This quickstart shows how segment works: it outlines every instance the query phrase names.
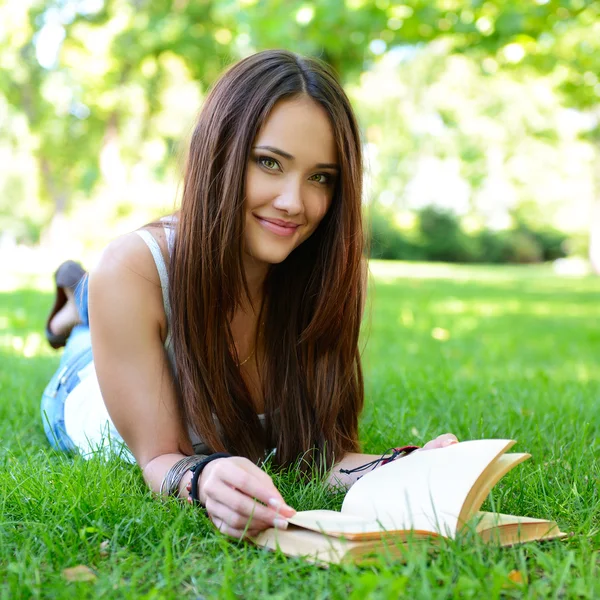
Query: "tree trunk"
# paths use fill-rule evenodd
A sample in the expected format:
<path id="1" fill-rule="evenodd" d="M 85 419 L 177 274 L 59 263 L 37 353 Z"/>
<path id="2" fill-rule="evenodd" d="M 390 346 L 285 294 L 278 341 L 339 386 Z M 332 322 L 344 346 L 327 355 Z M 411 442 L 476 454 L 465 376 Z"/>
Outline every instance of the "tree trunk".
<path id="1" fill-rule="evenodd" d="M 51 166 L 47 158 L 42 156 L 38 158 L 41 173 L 44 186 L 53 203 L 53 217 L 57 215 L 63 215 L 66 213 L 68 202 L 68 198 L 64 189 L 60 189 L 56 184 L 54 176 L 53 177 Z"/>

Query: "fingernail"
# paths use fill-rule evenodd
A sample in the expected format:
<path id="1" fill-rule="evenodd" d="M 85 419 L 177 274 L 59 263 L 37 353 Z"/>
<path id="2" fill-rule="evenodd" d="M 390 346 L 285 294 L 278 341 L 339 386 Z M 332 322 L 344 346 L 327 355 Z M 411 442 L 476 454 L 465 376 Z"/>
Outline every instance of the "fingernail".
<path id="1" fill-rule="evenodd" d="M 296 510 L 283 502 L 275 498 L 268 499 L 268 505 L 275 509 L 277 512 L 284 511 L 288 511 L 295 515 Z"/>
<path id="2" fill-rule="evenodd" d="M 287 529 L 288 525 L 288 523 L 285 519 L 275 518 L 273 522 L 275 528 L 280 529 Z"/>
<path id="3" fill-rule="evenodd" d="M 448 440 L 444 442 L 443 447 L 447 447 L 451 445 L 457 444 L 459 442 L 456 440 Z"/>

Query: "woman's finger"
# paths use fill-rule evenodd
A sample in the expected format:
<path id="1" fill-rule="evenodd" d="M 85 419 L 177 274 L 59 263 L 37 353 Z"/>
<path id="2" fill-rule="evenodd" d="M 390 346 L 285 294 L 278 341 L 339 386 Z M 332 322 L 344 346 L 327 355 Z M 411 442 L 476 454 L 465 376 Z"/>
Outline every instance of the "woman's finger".
<path id="1" fill-rule="evenodd" d="M 210 516 L 220 518 L 230 526 L 240 530 L 249 527 L 262 530 L 271 527 L 278 527 L 283 528 L 287 527 L 287 521 L 284 519 L 265 519 L 259 518 L 254 514 L 244 514 L 237 511 L 232 507 L 228 497 L 227 504 L 211 498 L 207 502 L 206 509 Z"/>
<path id="2" fill-rule="evenodd" d="M 250 521 L 249 519 L 238 514 L 233 511 L 228 506 L 212 500 L 209 500 L 206 505 L 206 509 L 211 519 L 221 531 L 221 526 L 226 526 L 229 528 L 237 530 L 243 530 L 249 527 Z"/>
<path id="3" fill-rule="evenodd" d="M 436 438 L 441 442 L 442 446 L 443 447 L 448 446 L 452 444 L 458 443 L 458 439 L 457 438 L 454 434 L 450 433 L 446 433 L 441 435 Z"/>
<path id="4" fill-rule="evenodd" d="M 261 526 L 270 527 L 280 525 L 285 521 L 285 517 L 276 511 L 261 504 L 238 489 L 233 488 L 223 482 L 219 482 L 213 486 L 207 496 L 206 507 L 209 508 L 209 503 L 214 502 L 219 504 L 225 506 L 234 513 L 239 515 L 247 520 L 251 520 Z"/>
<path id="5" fill-rule="evenodd" d="M 237 539 L 241 539 L 244 533 L 235 529 L 226 524 L 223 520 L 218 518 L 212 519 L 213 523 L 218 531 L 223 534 Z"/>
<path id="6" fill-rule="evenodd" d="M 241 468 L 234 468 L 232 469 L 222 468 L 218 474 L 224 483 L 238 490 L 251 498 L 255 498 L 274 509 L 272 512 L 276 512 L 284 517 L 292 517 L 296 510 L 286 504 L 270 478 L 267 486 L 262 478 L 258 478 L 255 473 Z M 255 468 L 260 471 L 258 467 Z"/>
<path id="7" fill-rule="evenodd" d="M 213 523 L 218 530 L 223 534 L 237 539 L 250 538 L 256 537 L 260 532 L 262 530 L 250 529 L 238 529 L 231 527 L 221 520 L 219 519 L 214 519 Z"/>
<path id="8" fill-rule="evenodd" d="M 439 436 L 433 440 L 428 442 L 423 446 L 423 450 L 428 450 L 442 448 L 446 447 L 459 442 L 455 435 L 450 433 L 446 433 Z"/>

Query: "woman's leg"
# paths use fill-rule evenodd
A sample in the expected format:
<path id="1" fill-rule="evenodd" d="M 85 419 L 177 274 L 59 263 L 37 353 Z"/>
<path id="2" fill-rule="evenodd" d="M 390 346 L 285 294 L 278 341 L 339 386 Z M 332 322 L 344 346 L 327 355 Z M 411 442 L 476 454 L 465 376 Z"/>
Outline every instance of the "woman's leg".
<path id="1" fill-rule="evenodd" d="M 76 311 L 74 324 L 70 323 L 71 330 L 66 342 L 64 354 L 61 362 L 71 360 L 71 357 L 77 356 L 82 351 L 91 347 L 88 311 L 88 275 L 86 274 L 81 279 L 74 290 L 72 298 L 72 303 Z"/>
<path id="2" fill-rule="evenodd" d="M 76 312 L 72 317 L 73 323 L 62 322 L 71 329 L 67 339 L 64 352 L 58 369 L 43 392 L 41 404 L 42 419 L 45 432 L 50 443 L 55 449 L 70 451 L 74 449 L 74 445 L 66 432 L 64 424 L 64 404 L 67 396 L 79 382 L 79 373 L 92 362 L 91 342 L 89 329 L 88 310 L 88 279 L 86 274 L 80 281 L 74 291 L 73 296 L 69 300 L 76 307 Z"/>
<path id="3" fill-rule="evenodd" d="M 69 259 L 59 266 L 54 275 L 56 287 L 55 301 L 47 319 L 45 335 L 50 345 L 56 349 L 65 346 L 72 329 L 80 320 L 74 296 L 74 292 L 78 285 L 87 273 L 80 264 Z"/>

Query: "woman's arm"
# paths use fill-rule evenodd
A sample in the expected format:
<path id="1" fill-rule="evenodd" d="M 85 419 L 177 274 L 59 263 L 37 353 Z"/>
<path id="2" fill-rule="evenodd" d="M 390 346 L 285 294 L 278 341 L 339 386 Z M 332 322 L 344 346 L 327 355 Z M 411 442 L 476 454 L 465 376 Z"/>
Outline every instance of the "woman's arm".
<path id="1" fill-rule="evenodd" d="M 168 470 L 180 459 L 194 453 L 179 409 L 174 382 L 164 346 L 166 324 L 159 278 L 150 252 L 138 234 L 128 234 L 110 244 L 90 278 L 89 298 L 90 322 L 94 360 L 102 395 L 112 420 L 143 472 L 144 478 L 153 491 L 158 492 Z M 245 458 L 234 457 L 212 461 L 204 470 L 199 482 L 199 494 L 212 520 L 225 533 L 241 538 L 247 528 L 254 533 L 277 524 L 275 520 L 292 514 L 267 474 Z M 186 486 L 192 476 L 188 472 L 179 485 L 179 497 L 187 497 Z M 254 497 L 272 506 L 279 505 L 279 512 L 256 502 Z"/>
<path id="2" fill-rule="evenodd" d="M 340 487 L 348 489 L 363 475 L 369 471 L 364 471 L 347 474 L 339 472 L 342 470 L 353 470 L 360 466 L 380 458 L 382 454 L 375 455 L 356 453 L 347 453 L 342 460 L 334 465 L 327 478 L 327 482 L 333 487 Z"/>
<path id="3" fill-rule="evenodd" d="M 347 453 L 340 462 L 336 463 L 327 478 L 327 482 L 334 487 L 340 487 L 349 488 L 363 475 L 370 471 L 369 470 L 350 473 L 341 473 L 340 470 L 351 471 L 365 464 L 381 458 L 381 454 L 375 455 L 356 453 Z M 425 444 L 420 450 L 430 450 L 444 447 L 458 442 L 457 437 L 450 433 L 446 433 L 441 435 Z M 401 460 L 402 458 L 396 459 Z"/>
<path id="4" fill-rule="evenodd" d="M 146 466 L 158 457 L 170 454 L 180 456 L 193 454 L 192 446 L 181 424 L 181 417 L 176 400 L 174 384 L 163 345 L 167 327 L 164 312 L 159 278 L 151 255 L 142 239 L 137 234 L 128 234 L 112 242 L 104 252 L 97 267 L 90 273 L 89 292 L 90 325 L 95 367 L 104 401 L 115 425 L 146 475 Z M 158 492 L 161 483 L 152 476 L 147 482 L 154 491 Z"/>

